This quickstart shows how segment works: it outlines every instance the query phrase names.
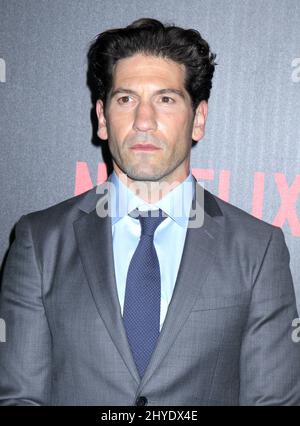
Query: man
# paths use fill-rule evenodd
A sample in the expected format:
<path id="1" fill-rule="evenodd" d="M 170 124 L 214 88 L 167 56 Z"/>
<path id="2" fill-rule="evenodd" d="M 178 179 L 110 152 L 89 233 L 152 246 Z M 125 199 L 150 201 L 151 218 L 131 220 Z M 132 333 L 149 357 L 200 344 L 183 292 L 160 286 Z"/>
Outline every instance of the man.
<path id="1" fill-rule="evenodd" d="M 190 155 L 192 142 L 203 138 L 215 56 L 197 31 L 164 25 L 153 19 L 140 19 L 128 27 L 99 34 L 89 50 L 89 74 L 95 97 L 100 139 L 108 140 L 114 169 L 107 182 L 85 193 L 44 210 L 22 216 L 16 227 L 16 238 L 10 250 L 3 278 L 0 314 L 7 324 L 7 342 L 0 347 L 0 399 L 2 404 L 77 405 L 298 405 L 300 401 L 300 346 L 292 342 L 292 322 L 297 316 L 288 252 L 281 229 L 260 221 L 202 189 L 190 173 Z"/>

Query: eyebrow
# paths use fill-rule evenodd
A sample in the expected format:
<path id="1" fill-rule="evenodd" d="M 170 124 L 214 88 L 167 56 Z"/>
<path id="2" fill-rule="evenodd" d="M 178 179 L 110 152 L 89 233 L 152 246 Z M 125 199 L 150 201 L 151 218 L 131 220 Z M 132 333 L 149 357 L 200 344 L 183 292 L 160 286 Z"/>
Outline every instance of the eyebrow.
<path id="1" fill-rule="evenodd" d="M 176 94 L 182 98 L 184 99 L 186 98 L 182 90 L 177 89 L 173 88 L 164 88 L 166 89 L 161 89 L 154 92 L 154 94 L 167 94 L 172 93 Z M 112 92 L 110 97 L 112 98 L 116 95 L 120 93 L 125 93 L 130 94 L 137 95 L 139 94 L 135 91 L 130 89 L 126 89 L 121 87 L 116 89 Z"/>

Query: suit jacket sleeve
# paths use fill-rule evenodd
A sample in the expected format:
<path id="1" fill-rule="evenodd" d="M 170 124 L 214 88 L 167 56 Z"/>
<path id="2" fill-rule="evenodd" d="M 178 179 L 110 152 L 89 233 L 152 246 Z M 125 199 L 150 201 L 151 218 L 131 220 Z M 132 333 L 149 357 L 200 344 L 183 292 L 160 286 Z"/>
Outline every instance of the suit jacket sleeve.
<path id="1" fill-rule="evenodd" d="M 51 337 L 43 304 L 42 293 L 42 278 L 41 267 L 38 263 L 27 217 L 23 215 L 16 226 L 16 237 L 9 251 L 4 271 L 0 297 L 0 318 L 4 319 L 6 324 L 6 342 L 0 344 L 0 405 L 40 405 L 47 404 L 49 400 L 51 381 L 50 367 Z"/>
<path id="2" fill-rule="evenodd" d="M 273 232 L 264 253 L 260 268 L 254 279 L 252 298 L 249 310 L 247 326 L 244 333 L 241 349 L 240 364 L 240 405 L 300 405 L 300 343 L 294 343 L 291 336 L 293 331 L 292 324 L 293 319 L 298 317 L 295 300 L 294 289 L 289 264 L 289 253 L 285 242 L 283 233 L 280 228 L 274 228 Z"/>

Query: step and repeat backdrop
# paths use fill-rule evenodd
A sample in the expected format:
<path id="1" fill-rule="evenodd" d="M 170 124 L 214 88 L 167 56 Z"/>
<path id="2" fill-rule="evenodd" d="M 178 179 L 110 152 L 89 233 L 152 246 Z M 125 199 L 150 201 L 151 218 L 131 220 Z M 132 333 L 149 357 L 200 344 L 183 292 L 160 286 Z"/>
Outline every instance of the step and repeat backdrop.
<path id="1" fill-rule="evenodd" d="M 300 0 L 151 0 L 0 0 L 0 61 L 1 211 L 0 260 L 4 263 L 13 235 L 14 225 L 21 215 L 44 208 L 81 193 L 106 179 L 107 173 L 103 148 L 95 133 L 95 117 L 86 80 L 86 55 L 91 40 L 99 33 L 107 29 L 124 26 L 141 17 L 150 17 L 187 28 L 196 28 L 210 44 L 217 57 L 217 64 L 209 107 L 209 115 L 205 137 L 192 149 L 192 169 L 195 176 L 208 190 L 257 217 L 282 228 L 290 251 L 292 271 L 299 309 L 300 305 L 300 30 Z"/>

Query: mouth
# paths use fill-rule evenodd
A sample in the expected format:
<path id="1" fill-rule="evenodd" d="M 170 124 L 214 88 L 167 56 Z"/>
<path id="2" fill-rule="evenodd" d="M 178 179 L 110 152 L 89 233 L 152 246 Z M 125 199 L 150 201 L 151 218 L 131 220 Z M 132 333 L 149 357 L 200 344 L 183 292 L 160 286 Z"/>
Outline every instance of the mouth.
<path id="1" fill-rule="evenodd" d="M 154 145 L 150 144 L 136 144 L 132 146 L 131 149 L 135 151 L 154 151 L 162 149 Z"/>

